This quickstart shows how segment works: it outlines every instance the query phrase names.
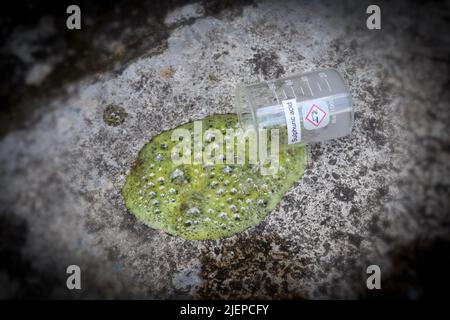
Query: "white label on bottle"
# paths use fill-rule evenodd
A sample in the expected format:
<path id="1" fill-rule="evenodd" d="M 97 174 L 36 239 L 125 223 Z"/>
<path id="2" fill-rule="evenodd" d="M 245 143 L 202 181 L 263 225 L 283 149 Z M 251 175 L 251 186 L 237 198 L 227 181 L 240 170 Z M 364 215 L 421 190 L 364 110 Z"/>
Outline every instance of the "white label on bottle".
<path id="1" fill-rule="evenodd" d="M 330 99 L 324 98 L 320 98 L 322 99 L 317 99 L 305 101 L 301 103 L 304 129 L 308 130 L 312 130 L 324 127 L 328 125 L 330 120 L 330 106 L 331 102 Z"/>
<path id="2" fill-rule="evenodd" d="M 282 103 L 286 120 L 287 127 L 288 133 L 288 144 L 295 144 L 301 142 L 301 130 L 300 115 L 298 109 L 297 103 L 295 98 L 293 99 L 283 100 Z"/>

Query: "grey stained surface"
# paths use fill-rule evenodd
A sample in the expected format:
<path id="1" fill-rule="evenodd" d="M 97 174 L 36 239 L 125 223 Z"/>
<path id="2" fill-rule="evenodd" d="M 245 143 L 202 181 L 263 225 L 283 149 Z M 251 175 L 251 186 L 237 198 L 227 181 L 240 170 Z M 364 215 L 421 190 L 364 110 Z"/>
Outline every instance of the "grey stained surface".
<path id="1" fill-rule="evenodd" d="M 432 239 L 447 236 L 449 229 L 448 201 L 450 168 L 449 152 L 448 40 L 435 30 L 443 30 L 449 15 L 448 7 L 405 4 L 391 5 L 383 17 L 381 31 L 369 31 L 366 27 L 366 7 L 326 2 L 263 1 L 209 14 L 202 4 L 194 3 L 171 10 L 164 19 L 166 38 L 155 44 L 155 48 L 129 61 L 118 70 L 89 74 L 29 103 L 29 120 L 25 125 L 8 130 L 0 139 L 0 203 L 3 238 L 9 242 L 1 250 L 11 255 L 16 270 L 0 269 L 1 298 L 19 295 L 76 298 L 350 298 L 367 296 L 365 268 L 372 263 L 380 266 L 387 286 L 389 277 L 398 273 L 404 261 L 395 253 L 415 246 L 417 239 Z M 261 224 L 233 237 L 216 241 L 186 241 L 146 227 L 127 211 L 120 192 L 127 174 L 143 145 L 157 133 L 211 114 L 233 112 L 232 102 L 235 85 L 240 81 L 252 82 L 325 67 L 337 67 L 347 81 L 353 96 L 355 125 L 351 136 L 309 147 L 309 169 Z M 52 70 L 55 59 L 27 68 L 27 86 L 38 86 Z M 70 291 L 65 288 L 66 266 L 78 264 L 82 271 L 82 291 Z M 124 119 L 117 119 L 112 126 L 105 122 L 107 106 L 119 106 Z M 42 32 L 56 28 L 48 18 L 41 23 Z M 422 12 L 436 18 L 423 22 L 414 16 Z M 17 59 L 24 59 L 24 47 L 16 47 Z M 112 44 L 114 50 L 128 50 L 119 42 Z M 420 295 L 412 285 L 409 295 Z M 26 30 L 21 46 L 26 46 Z"/>

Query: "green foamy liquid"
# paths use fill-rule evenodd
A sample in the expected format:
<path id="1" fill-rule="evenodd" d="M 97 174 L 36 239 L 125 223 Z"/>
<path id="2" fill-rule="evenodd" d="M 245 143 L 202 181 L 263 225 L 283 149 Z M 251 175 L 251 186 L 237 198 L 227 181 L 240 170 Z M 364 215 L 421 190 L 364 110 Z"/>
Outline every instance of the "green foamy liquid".
<path id="1" fill-rule="evenodd" d="M 306 165 L 306 148 L 280 145 L 279 163 L 280 164 L 277 175 L 263 176 L 256 165 L 246 164 L 218 164 L 210 166 L 184 164 L 176 166 L 171 159 L 171 151 L 180 141 L 171 141 L 172 129 L 153 137 L 140 151 L 136 162 L 126 179 L 122 192 L 126 207 L 140 220 L 149 226 L 189 240 L 202 240 L 228 237 L 260 223 L 279 202 L 283 196 L 302 175 Z M 237 117 L 233 115 L 215 115 L 203 118 L 203 132 L 210 128 L 217 129 L 223 132 L 228 128 L 237 126 Z M 188 129 L 193 134 L 194 122 L 177 127 Z M 203 141 L 205 147 L 209 142 Z M 223 153 L 226 154 L 224 142 Z M 246 149 L 248 161 L 248 146 Z"/>

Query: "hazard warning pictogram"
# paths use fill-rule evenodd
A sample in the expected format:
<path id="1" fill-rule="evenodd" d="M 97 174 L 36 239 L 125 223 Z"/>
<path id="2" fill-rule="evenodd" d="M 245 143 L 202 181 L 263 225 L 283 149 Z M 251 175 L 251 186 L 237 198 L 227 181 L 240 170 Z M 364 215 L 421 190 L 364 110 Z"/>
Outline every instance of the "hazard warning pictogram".
<path id="1" fill-rule="evenodd" d="M 326 116 L 328 114 L 325 111 L 315 104 L 313 104 L 309 110 L 307 115 L 306 118 L 310 123 L 316 127 L 318 127 Z"/>

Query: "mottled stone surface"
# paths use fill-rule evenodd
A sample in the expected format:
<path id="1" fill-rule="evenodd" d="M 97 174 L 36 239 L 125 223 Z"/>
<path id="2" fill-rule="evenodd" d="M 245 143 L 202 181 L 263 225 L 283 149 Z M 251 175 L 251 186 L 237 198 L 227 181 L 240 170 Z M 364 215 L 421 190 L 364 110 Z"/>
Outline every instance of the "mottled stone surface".
<path id="1" fill-rule="evenodd" d="M 427 238 L 426 247 L 433 247 L 434 239 L 448 236 L 450 222 L 448 204 L 450 170 L 448 37 L 442 35 L 448 25 L 449 7 L 443 4 L 425 5 L 402 3 L 383 8 L 382 31 L 368 31 L 365 25 L 365 6 L 324 2 L 307 3 L 266 1 L 215 12 L 201 4 L 175 9 L 165 18 L 167 38 L 153 45 L 159 49 L 140 56 L 113 72 L 103 72 L 63 86 L 51 94 L 29 102 L 29 121 L 23 126 L 9 129 L 0 140 L 0 174 L 2 181 L 0 196 L 0 255 L 4 262 L 0 270 L 0 297 L 132 298 L 350 298 L 370 296 L 365 288 L 366 267 L 371 264 L 381 265 L 384 280 L 412 267 L 406 247 L 423 249 L 416 241 Z M 187 241 L 146 227 L 127 212 L 120 193 L 125 178 L 143 145 L 154 135 L 179 125 L 211 114 L 232 112 L 233 87 L 240 81 L 255 81 L 324 67 L 337 67 L 348 82 L 354 99 L 355 125 L 351 136 L 309 147 L 309 169 L 261 224 L 230 238 L 214 241 Z M 420 282 L 414 274 L 408 281 L 380 294 L 414 297 L 422 295 Z M 75 263 L 82 268 L 82 291 L 68 291 L 65 286 L 65 268 Z M 109 105 L 120 106 L 128 116 L 114 127 L 104 122 L 104 111 Z M 34 86 L 50 71 L 47 65 L 42 72 L 30 70 L 28 80 Z M 444 240 L 438 240 L 439 248 L 449 248 Z M 418 19 L 425 11 L 428 19 Z M 411 284 L 407 292 L 400 289 Z"/>

